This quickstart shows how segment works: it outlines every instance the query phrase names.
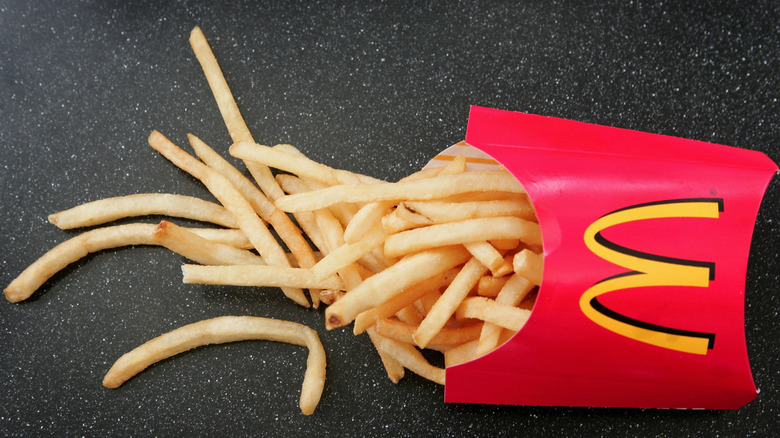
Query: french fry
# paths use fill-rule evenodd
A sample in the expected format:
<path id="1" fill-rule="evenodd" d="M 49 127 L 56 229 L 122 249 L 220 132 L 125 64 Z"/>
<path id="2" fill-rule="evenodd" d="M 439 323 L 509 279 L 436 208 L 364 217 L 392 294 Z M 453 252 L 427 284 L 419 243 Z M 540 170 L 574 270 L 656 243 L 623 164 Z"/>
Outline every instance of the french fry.
<path id="1" fill-rule="evenodd" d="M 254 211 L 249 203 L 227 179 L 220 174 L 196 159 L 181 149 L 156 130 L 148 138 L 149 144 L 178 167 L 200 180 L 209 190 L 230 212 L 236 221 L 263 258 L 269 264 L 279 266 L 291 266 L 284 251 L 270 232 Z M 284 294 L 300 305 L 306 307 L 310 305 L 302 290 L 296 288 L 282 287 Z"/>
<path id="2" fill-rule="evenodd" d="M 307 347 L 309 351 L 306 369 L 301 390 L 300 405 L 301 411 L 306 415 L 311 415 L 320 401 L 326 376 L 326 358 L 324 349 L 316 331 L 304 325 L 288 321 L 257 317 L 243 316 L 225 316 L 204 320 L 184 326 L 150 340 L 119 358 L 104 376 L 103 385 L 109 388 L 116 388 L 149 366 L 159 361 L 199 346 L 249 340 L 265 340 L 288 343 Z"/>
<path id="3" fill-rule="evenodd" d="M 209 265 L 252 265 L 265 264 L 264 260 L 259 256 L 249 251 L 220 243 L 210 241 L 184 228 L 167 221 L 163 221 L 154 228 L 152 235 L 152 241 L 198 263 Z"/>
<path id="4" fill-rule="evenodd" d="M 378 353 L 390 380 L 394 383 L 398 383 L 405 374 L 405 369 L 401 363 L 377 345 L 381 342 L 373 328 L 369 328 L 367 331 L 369 337 L 372 343 L 375 347 Z"/>
<path id="5" fill-rule="evenodd" d="M 431 200 L 457 194 L 484 191 L 505 191 L 515 193 L 524 193 L 524 189 L 510 173 L 503 171 L 471 171 L 448 175 L 441 175 L 417 181 L 409 181 L 393 183 L 381 183 L 366 185 L 350 185 L 334 186 L 311 192 L 284 196 L 276 200 L 278 207 L 287 212 L 308 211 L 324 208 L 341 202 L 356 203 L 387 201 L 420 200 Z"/>
<path id="6" fill-rule="evenodd" d="M 9 302 L 17 302 L 26 300 L 42 285 L 55 274 L 67 266 L 91 253 L 111 248 L 134 245 L 156 245 L 152 237 L 155 224 L 125 224 L 94 229 L 84 232 L 57 245 L 31 264 L 4 289 L 4 293 Z"/>
<path id="7" fill-rule="evenodd" d="M 376 347 L 392 357 L 405 367 L 422 377 L 442 385 L 445 383 L 445 370 L 431 365 L 413 345 L 396 341 L 376 334 Z"/>
<path id="8" fill-rule="evenodd" d="M 477 285 L 477 295 L 481 296 L 490 297 L 496 297 L 504 285 L 510 277 L 508 276 L 496 277 L 492 275 L 486 275 L 481 277 Z"/>
<path id="9" fill-rule="evenodd" d="M 349 244 L 345 243 L 334 250 L 318 262 L 311 268 L 315 278 L 326 278 L 334 274 L 355 262 L 375 248 L 381 245 L 384 241 L 385 235 L 381 228 L 377 226 L 373 231 L 357 242 Z"/>
<path id="10" fill-rule="evenodd" d="M 543 256 L 528 249 L 524 249 L 513 256 L 513 264 L 514 272 L 523 276 L 536 285 L 541 285 L 543 269 Z"/>
<path id="11" fill-rule="evenodd" d="M 389 257 L 396 257 L 432 248 L 493 239 L 508 239 L 517 238 L 530 243 L 541 243 L 541 237 L 538 224 L 515 217 L 497 217 L 493 218 L 486 218 L 470 219 L 458 222 L 439 224 L 405 231 L 388 236 L 384 246 L 385 255 Z"/>
<path id="12" fill-rule="evenodd" d="M 231 228 L 237 228 L 235 220 L 225 208 L 218 204 L 190 196 L 161 193 L 143 193 L 102 199 L 90 202 L 49 215 L 48 220 L 60 229 L 69 229 L 99 225 L 114 221 L 123 218 L 149 215 L 163 215 L 191 219 Z"/>
<path id="13" fill-rule="evenodd" d="M 515 331 L 519 331 L 528 319 L 531 312 L 528 310 L 501 304 L 484 297 L 470 297 L 463 300 L 458 307 L 456 311 L 456 318 L 460 320 L 467 319 L 478 319 L 495 324 L 504 328 Z"/>
<path id="14" fill-rule="evenodd" d="M 322 280 L 318 280 L 314 277 L 309 269 L 266 265 L 243 265 L 209 266 L 185 264 L 182 269 L 184 283 L 229 285 L 244 286 L 272 286 L 277 287 L 333 289 L 343 290 L 344 286 L 335 276 Z"/>
<path id="15" fill-rule="evenodd" d="M 518 274 L 514 274 L 509 279 L 498 294 L 495 300 L 496 303 L 508 306 L 518 306 L 533 288 L 534 284 L 523 276 Z M 493 350 L 497 347 L 502 328 L 499 326 L 490 322 L 486 322 L 483 327 L 480 336 L 476 354 L 481 355 Z"/>
<path id="16" fill-rule="evenodd" d="M 445 290 L 442 295 L 414 332 L 414 343 L 421 348 L 425 348 L 431 341 L 436 334 L 442 329 L 449 319 L 455 312 L 459 305 L 479 279 L 485 272 L 486 268 L 475 258 L 471 258 L 464 266 Z"/>
<path id="17" fill-rule="evenodd" d="M 483 323 L 477 323 L 465 326 L 457 327 L 444 327 L 430 340 L 429 344 L 440 346 L 453 346 L 479 339 Z M 408 323 L 392 319 L 382 318 L 377 321 L 375 327 L 376 332 L 381 335 L 402 342 L 410 344 L 414 344 L 413 335 L 416 327 Z"/>
<path id="18" fill-rule="evenodd" d="M 475 242 L 470 242 L 464 243 L 465 248 L 477 259 L 495 275 L 504 263 L 504 258 L 500 252 L 487 241 L 479 241 Z"/>
<path id="19" fill-rule="evenodd" d="M 438 223 L 453 222 L 469 219 L 488 217 L 513 216 L 532 221 L 536 220 L 534 209 L 527 197 L 499 200 L 462 202 L 424 201 L 407 201 L 403 203 L 407 208 L 427 218 L 432 222 Z"/>

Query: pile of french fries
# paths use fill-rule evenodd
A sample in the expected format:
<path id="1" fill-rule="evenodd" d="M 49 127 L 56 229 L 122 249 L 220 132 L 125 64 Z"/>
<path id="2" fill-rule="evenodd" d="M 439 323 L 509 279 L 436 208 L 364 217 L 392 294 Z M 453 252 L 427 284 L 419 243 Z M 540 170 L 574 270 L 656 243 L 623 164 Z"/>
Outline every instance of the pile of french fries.
<path id="1" fill-rule="evenodd" d="M 228 153 L 244 162 L 252 179 L 195 136 L 188 135 L 195 157 L 155 130 L 148 138 L 151 148 L 202 182 L 220 203 L 179 195 L 150 193 L 98 200 L 50 215 L 49 221 L 63 229 L 98 226 L 122 218 L 150 215 L 186 218 L 213 224 L 221 228 L 185 228 L 165 219 L 157 225 L 140 223 L 93 228 L 56 246 L 21 273 L 4 291 L 8 301 L 17 302 L 29 297 L 56 272 L 89 253 L 123 245 L 161 245 L 196 263 L 182 266 L 184 283 L 279 287 L 285 296 L 304 307 L 325 305 L 326 328 L 331 329 L 353 323 L 354 334 L 367 333 L 393 382 L 399 382 L 406 369 L 444 385 L 445 370 L 426 361 L 420 349 L 442 351 L 446 367 L 461 363 L 490 352 L 520 330 L 529 317 L 543 270 L 542 241 L 534 210 L 521 184 L 506 169 L 470 170 L 468 157 L 455 156 L 444 165 L 424 169 L 394 183 L 334 168 L 312 161 L 292 145 L 263 146 L 254 141 L 202 31 L 195 27 L 189 40 L 212 90 L 233 142 Z M 325 352 L 315 331 L 292 322 L 252 317 L 223 317 L 188 325 L 152 340 L 120 358 L 105 377 L 104 386 L 116 387 L 154 362 L 199 345 L 250 339 L 266 339 L 308 346 L 310 354 L 301 400 L 301 411 L 310 415 L 319 401 L 325 380 Z"/>

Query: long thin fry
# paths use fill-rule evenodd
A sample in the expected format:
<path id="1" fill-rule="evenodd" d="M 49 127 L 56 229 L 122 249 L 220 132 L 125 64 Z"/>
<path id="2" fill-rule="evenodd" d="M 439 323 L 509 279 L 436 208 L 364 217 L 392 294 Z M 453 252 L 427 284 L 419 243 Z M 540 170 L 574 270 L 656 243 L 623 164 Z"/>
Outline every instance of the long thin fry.
<path id="1" fill-rule="evenodd" d="M 234 142 L 255 142 L 239 110 L 231 91 L 207 40 L 200 27 L 195 27 L 190 34 L 190 44 L 202 68 L 230 135 Z M 246 163 L 249 170 L 264 192 L 272 199 L 276 199 L 284 194 L 276 183 L 270 170 L 267 166 L 255 163 Z"/>
<path id="2" fill-rule="evenodd" d="M 404 343 L 391 339 L 382 336 L 377 334 L 377 347 L 396 359 L 402 365 L 422 377 L 437 383 L 441 385 L 445 385 L 445 370 L 431 365 L 412 344 Z"/>
<path id="3" fill-rule="evenodd" d="M 85 232 L 57 245 L 30 265 L 4 289 L 4 293 L 7 299 L 12 302 L 18 302 L 28 298 L 43 284 L 52 276 L 70 264 L 84 257 L 90 253 L 110 248 L 133 245 L 156 245 L 152 237 L 155 224 L 126 224 L 95 229 Z"/>
<path id="4" fill-rule="evenodd" d="M 102 199 L 90 202 L 49 215 L 48 220 L 60 229 L 68 229 L 93 226 L 102 224 L 123 218 L 150 215 L 161 215 L 191 219 L 231 228 L 237 228 L 235 220 L 225 208 L 218 204 L 190 196 L 162 193 L 143 193 Z"/>
<path id="5" fill-rule="evenodd" d="M 515 274 L 510 277 L 498 294 L 495 300 L 497 303 L 509 306 L 517 306 L 527 295 L 533 289 L 534 284 L 521 275 Z M 479 338 L 479 342 L 477 350 L 477 355 L 482 355 L 494 349 L 498 346 L 499 339 L 502 329 L 500 326 L 486 321 L 483 327 Z"/>
<path id="6" fill-rule="evenodd" d="M 424 349 L 431 341 L 436 334 L 442 329 L 449 319 L 455 312 L 459 305 L 474 286 L 482 275 L 486 272 L 486 268 L 476 258 L 471 258 L 465 265 L 442 294 L 441 298 L 437 300 L 433 307 L 416 329 L 413 337 L 416 345 Z"/>
<path id="7" fill-rule="evenodd" d="M 528 319 L 531 313 L 529 310 L 505 305 L 484 297 L 470 297 L 463 300 L 456 312 L 457 319 L 480 319 L 514 331 L 520 330 Z"/>
<path id="8" fill-rule="evenodd" d="M 152 237 L 154 242 L 198 263 L 209 265 L 254 265 L 265 264 L 264 260 L 259 256 L 247 250 L 236 248 L 232 246 L 210 241 L 184 228 L 167 221 L 163 221 L 153 230 Z"/>
<path id="9" fill-rule="evenodd" d="M 378 346 L 380 341 L 377 336 L 376 331 L 369 328 L 367 332 L 372 343 L 376 348 L 388 376 L 393 383 L 398 383 L 405 374 L 405 370 L 399 361 Z"/>
<path id="10" fill-rule="evenodd" d="M 380 227 L 378 225 L 375 230 L 370 233 L 361 240 L 351 244 L 344 244 L 332 251 L 325 257 L 315 264 L 311 269 L 316 278 L 326 278 L 334 274 L 358 260 L 373 249 L 379 246 L 383 243 L 385 236 Z"/>
<path id="11" fill-rule="evenodd" d="M 305 416 L 312 414 L 319 402 L 323 391 L 326 373 L 326 362 L 325 351 L 316 331 L 304 325 L 288 321 L 257 317 L 243 316 L 224 316 L 189 324 L 157 337 L 145 343 L 120 357 L 104 376 L 103 385 L 109 388 L 116 388 L 152 364 L 180 353 L 200 346 L 248 340 L 265 340 L 283 342 L 307 347 L 309 351 L 301 392 L 300 407 Z"/>
<path id="12" fill-rule="evenodd" d="M 429 341 L 429 345 L 448 346 L 457 345 L 474 340 L 479 338 L 483 324 L 477 323 L 459 327 L 444 327 Z M 384 318 L 377 321 L 375 328 L 376 332 L 381 335 L 402 342 L 413 344 L 413 336 L 416 326 L 404 322 L 391 319 Z"/>
<path id="13" fill-rule="evenodd" d="M 247 142 L 233 143 L 230 149 L 230 155 L 248 161 L 265 164 L 270 167 L 286 171 L 302 177 L 311 178 L 328 185 L 360 183 L 374 183 L 383 181 L 365 176 L 359 177 L 354 174 L 316 162 L 302 155 L 288 153 L 280 149 Z"/>
<path id="14" fill-rule="evenodd" d="M 307 211 L 323 208 L 342 202 L 361 203 L 366 202 L 416 200 L 428 200 L 440 198 L 454 194 L 496 190 L 517 193 L 524 193 L 524 189 L 512 175 L 504 171 L 470 171 L 456 174 L 436 176 L 418 181 L 409 181 L 393 183 L 382 183 L 367 185 L 350 185 L 334 186 L 311 192 L 285 196 L 276 200 L 278 207 L 288 212 Z"/>
<path id="15" fill-rule="evenodd" d="M 335 276 L 322 280 L 318 280 L 314 277 L 309 269 L 288 267 L 261 265 L 244 265 L 208 266 L 185 264 L 182 269 L 184 283 L 211 284 L 246 286 L 267 286 L 297 288 L 344 289 L 343 285 Z"/>
<path id="16" fill-rule="evenodd" d="M 410 253 L 441 246 L 459 244 L 493 239 L 518 238 L 530 244 L 541 244 L 539 224 L 515 217 L 495 217 L 493 218 L 484 218 L 470 219 L 458 222 L 438 224 L 397 233 L 387 237 L 384 247 L 385 255 L 389 257 L 397 257 Z"/>

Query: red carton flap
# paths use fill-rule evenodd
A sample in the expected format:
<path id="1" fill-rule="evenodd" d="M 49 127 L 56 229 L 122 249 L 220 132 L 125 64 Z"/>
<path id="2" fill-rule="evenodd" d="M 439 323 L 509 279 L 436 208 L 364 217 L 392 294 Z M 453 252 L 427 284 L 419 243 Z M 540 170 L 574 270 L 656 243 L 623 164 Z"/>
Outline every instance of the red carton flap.
<path id="1" fill-rule="evenodd" d="M 472 106 L 465 142 L 492 156 L 514 174 L 525 187 L 536 208 L 544 243 L 545 264 L 542 283 L 531 318 L 517 335 L 497 350 L 470 362 L 447 368 L 445 402 L 461 402 L 542 405 L 735 409 L 751 401 L 757 394 L 750 369 L 744 331 L 744 301 L 746 270 L 753 227 L 763 194 L 777 167 L 765 154 L 750 150 L 541 116 Z"/>

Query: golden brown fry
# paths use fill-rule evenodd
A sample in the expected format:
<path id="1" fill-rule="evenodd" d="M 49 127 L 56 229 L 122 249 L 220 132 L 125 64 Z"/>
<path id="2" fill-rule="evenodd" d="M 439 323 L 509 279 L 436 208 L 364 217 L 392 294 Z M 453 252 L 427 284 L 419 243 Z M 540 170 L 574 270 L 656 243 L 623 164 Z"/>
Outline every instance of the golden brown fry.
<path id="1" fill-rule="evenodd" d="M 534 284 L 538 286 L 541 285 L 544 261 L 543 260 L 543 256 L 528 249 L 524 249 L 513 256 L 513 264 L 514 272 L 526 278 Z"/>
<path id="2" fill-rule="evenodd" d="M 493 218 L 481 218 L 449 223 L 439 224 L 409 230 L 388 236 L 385 242 L 384 249 L 386 257 L 396 257 L 411 253 L 442 246 L 460 244 L 493 239 L 518 238 L 533 244 L 541 243 L 539 224 L 514 217 L 495 217 Z"/>
<path id="3" fill-rule="evenodd" d="M 411 210 L 427 218 L 432 222 L 440 223 L 451 222 L 484 217 L 513 216 L 528 220 L 536 221 L 535 211 L 527 197 L 501 200 L 460 202 L 422 201 L 408 201 L 403 203 Z"/>
<path id="4" fill-rule="evenodd" d="M 378 344 L 380 341 L 374 329 L 368 328 L 367 332 L 372 343 L 376 348 L 388 376 L 393 383 L 398 383 L 405 374 L 405 370 L 401 363 L 382 349 L 379 348 Z"/>
<path id="5" fill-rule="evenodd" d="M 487 241 L 477 241 L 475 242 L 469 242 L 464 244 L 465 248 L 477 259 L 495 275 L 495 274 L 504 263 L 504 258 L 500 252 Z"/>
<path id="6" fill-rule="evenodd" d="M 495 324 L 507 329 L 515 331 L 519 331 L 528 319 L 531 312 L 528 310 L 505 305 L 484 297 L 470 297 L 463 300 L 456 311 L 456 316 L 459 320 L 466 319 L 478 319 Z"/>
<path id="7" fill-rule="evenodd" d="M 220 205 L 191 196 L 161 193 L 143 193 L 102 199 L 90 202 L 49 215 L 48 219 L 53 224 L 61 229 L 68 229 L 98 225 L 124 218 L 151 215 L 163 215 L 190 219 L 211 223 L 230 228 L 236 228 L 237 224 L 228 211 Z"/>
<path id="8" fill-rule="evenodd" d="M 308 415 L 313 413 L 320 400 L 324 386 L 326 371 L 326 360 L 324 348 L 316 332 L 307 326 L 292 322 L 258 317 L 242 316 L 226 316 L 201 321 L 181 327 L 151 340 L 120 357 L 104 376 L 103 385 L 109 388 L 116 388 L 152 364 L 180 353 L 200 346 L 248 340 L 267 340 L 288 343 L 307 347 L 309 351 L 301 392 L 300 405 L 303 414 Z"/>
<path id="9" fill-rule="evenodd" d="M 383 244 L 385 236 L 381 228 L 377 226 L 375 230 L 369 233 L 360 241 L 350 244 L 343 244 L 331 252 L 312 267 L 312 271 L 316 278 L 326 278 L 333 275 L 355 262 L 375 248 Z"/>
<path id="10" fill-rule="evenodd" d="M 388 354 L 398 361 L 401 365 L 424 378 L 443 385 L 445 384 L 445 370 L 431 365 L 413 345 L 396 341 L 376 334 L 376 347 Z"/>
<path id="11" fill-rule="evenodd" d="M 288 212 L 309 211 L 328 207 L 341 202 L 359 203 L 370 202 L 414 200 L 430 200 L 445 197 L 453 194 L 495 190 L 517 193 L 524 193 L 524 189 L 512 175 L 504 171 L 470 171 L 461 173 L 448 175 L 441 175 L 417 181 L 406 181 L 394 183 L 381 183 L 366 185 L 345 185 L 328 187 L 324 189 L 311 192 L 284 196 L 276 200 L 278 207 Z"/>
<path id="12" fill-rule="evenodd" d="M 477 294 L 481 296 L 490 297 L 496 297 L 504 285 L 510 277 L 508 276 L 497 277 L 490 275 L 485 276 L 481 277 L 477 285 Z"/>
<path id="13" fill-rule="evenodd" d="M 84 257 L 90 253 L 110 248 L 133 245 L 156 245 L 152 237 L 155 224 L 126 224 L 114 226 L 99 228 L 82 233 L 57 245 L 30 265 L 4 289 L 4 293 L 7 299 L 12 302 L 18 302 L 28 298 L 43 284 L 52 276 L 70 264 Z"/>
<path id="14" fill-rule="evenodd" d="M 486 272 L 486 268 L 475 258 L 471 258 L 465 265 L 442 294 L 441 298 L 437 300 L 433 307 L 420 324 L 415 331 L 414 336 L 415 344 L 421 348 L 425 348 L 431 341 L 436 334 L 441 330 L 482 275 Z"/>
<path id="15" fill-rule="evenodd" d="M 161 221 L 153 231 L 152 236 L 154 242 L 198 263 L 209 265 L 256 265 L 265 264 L 264 260 L 259 256 L 249 251 L 220 243 L 210 241 L 184 228 L 167 221 Z"/>
<path id="16" fill-rule="evenodd" d="M 533 289 L 534 284 L 524 277 L 518 274 L 513 274 L 502 288 L 495 299 L 496 303 L 513 307 L 518 305 L 527 295 Z M 500 326 L 486 321 L 483 327 L 479 338 L 479 342 L 476 354 L 482 355 L 494 349 L 498 346 L 499 339 L 502 329 Z"/>
<path id="17" fill-rule="evenodd" d="M 219 109 L 233 142 L 240 142 L 245 141 L 254 143 L 254 140 L 240 112 L 230 89 L 207 40 L 199 27 L 195 27 L 190 36 L 190 44 L 203 70 Z M 276 199 L 284 194 L 276 183 L 269 168 L 258 163 L 246 163 L 247 167 L 262 189 L 271 199 Z"/>
<path id="18" fill-rule="evenodd" d="M 297 288 L 344 289 L 343 283 L 334 276 L 323 280 L 317 280 L 309 269 L 263 265 L 244 265 L 208 266 L 185 264 L 182 269 L 184 283 L 209 284 L 244 286 L 268 286 Z"/>
<path id="19" fill-rule="evenodd" d="M 153 131 L 148 140 L 149 144 L 178 167 L 200 180 L 209 190 L 230 212 L 259 253 L 268 264 L 278 266 L 291 266 L 284 251 L 248 202 L 228 180 L 220 174 L 185 152 L 157 131 Z M 309 303 L 301 289 L 284 287 L 282 289 L 286 296 L 302 306 L 309 307 Z"/>
<path id="20" fill-rule="evenodd" d="M 478 339 L 483 325 L 482 323 L 476 323 L 465 326 L 457 327 L 444 327 L 430 340 L 429 345 L 446 346 L 452 346 Z M 413 336 L 416 326 L 404 322 L 385 318 L 377 320 L 375 327 L 376 332 L 381 335 L 405 343 L 414 344 Z"/>

